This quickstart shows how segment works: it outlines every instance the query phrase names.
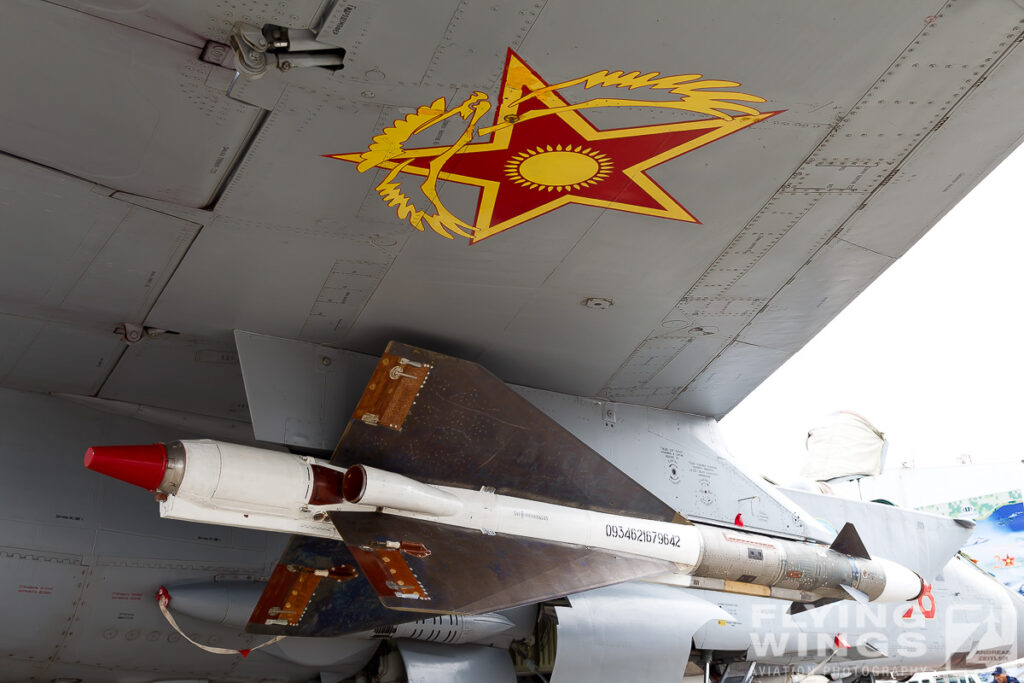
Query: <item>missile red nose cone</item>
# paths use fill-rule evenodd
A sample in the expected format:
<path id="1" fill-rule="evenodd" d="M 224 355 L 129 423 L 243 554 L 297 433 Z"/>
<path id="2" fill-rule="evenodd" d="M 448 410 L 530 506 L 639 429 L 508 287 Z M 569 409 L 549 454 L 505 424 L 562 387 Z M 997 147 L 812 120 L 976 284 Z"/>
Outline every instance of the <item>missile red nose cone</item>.
<path id="1" fill-rule="evenodd" d="M 84 464 L 86 468 L 141 487 L 154 492 L 163 480 L 167 465 L 167 454 L 164 444 L 153 444 L 151 445 L 111 446 L 90 447 L 85 453 Z"/>

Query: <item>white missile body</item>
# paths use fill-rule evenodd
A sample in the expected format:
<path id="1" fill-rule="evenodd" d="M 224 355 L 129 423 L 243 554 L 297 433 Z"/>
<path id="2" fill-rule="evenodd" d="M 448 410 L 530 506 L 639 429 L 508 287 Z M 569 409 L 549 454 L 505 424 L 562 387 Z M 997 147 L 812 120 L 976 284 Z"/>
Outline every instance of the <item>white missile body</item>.
<path id="1" fill-rule="evenodd" d="M 142 446 L 115 446 L 90 448 L 85 455 L 85 467 L 157 493 L 161 516 L 170 519 L 321 537 L 341 540 L 340 534 L 327 517 L 326 511 L 336 509 L 368 509 L 363 506 L 353 506 L 343 501 L 340 490 L 344 470 L 310 457 L 211 440 L 190 440 Z"/>
<path id="2" fill-rule="evenodd" d="M 342 502 L 339 496 L 330 496 L 319 506 L 315 493 L 317 480 L 330 479 L 334 489 L 343 470 L 329 466 L 314 458 L 221 442 L 201 440 L 179 442 L 186 463 L 175 493 L 168 492 L 166 500 L 160 500 L 160 515 L 165 518 L 340 539 L 340 534 L 322 510 L 337 508 Z M 176 444 L 168 444 L 168 454 L 173 457 Z"/>
<path id="3" fill-rule="evenodd" d="M 344 469 L 331 466 L 316 458 L 209 440 L 180 441 L 167 446 L 171 456 L 179 443 L 186 463 L 175 493 L 169 492 L 165 500 L 160 500 L 160 515 L 164 518 L 313 536 L 343 540 L 325 512 L 337 509 L 371 509 L 345 503 L 340 496 L 340 485 Z"/>
<path id="4" fill-rule="evenodd" d="M 424 484 L 400 475 L 361 465 L 347 469 L 342 492 L 347 502 L 379 508 L 386 513 L 476 530 L 488 535 L 502 534 L 588 547 L 664 560 L 674 563 L 683 571 L 693 570 L 700 558 L 700 532 L 697 526 L 632 518 L 501 495 L 486 489 L 478 491 Z M 409 506 L 403 502 L 404 497 L 410 501 Z"/>
<path id="5" fill-rule="evenodd" d="M 674 564 L 678 573 L 701 578 L 690 583 L 694 587 L 736 591 L 807 602 L 824 597 L 861 599 L 872 602 L 901 602 L 916 599 L 925 587 L 920 576 L 899 564 L 882 559 L 855 558 L 823 546 L 696 524 L 685 524 L 627 517 L 501 495 L 487 488 L 478 491 L 425 484 L 404 476 L 357 464 L 347 469 L 341 492 L 347 502 L 376 507 L 383 512 L 493 534 L 502 534 L 664 560 Z M 424 501 L 437 501 L 432 510 Z M 416 501 L 406 506 L 402 500 Z"/>
<path id="6" fill-rule="evenodd" d="M 732 529 L 636 518 L 500 495 L 487 487 L 477 490 L 426 484 L 395 473 L 357 464 L 345 470 L 303 456 L 207 440 L 173 442 L 165 446 L 99 447 L 88 450 L 85 466 L 158 492 L 161 517 L 343 540 L 328 516 L 328 511 L 373 511 L 481 532 L 486 535 L 500 534 L 661 560 L 673 564 L 677 576 L 693 587 L 748 593 L 806 603 L 824 599 L 855 599 L 874 602 L 898 602 L 916 599 L 923 591 L 923 579 L 907 568 L 886 560 L 852 556 L 815 543 L 779 539 Z"/>

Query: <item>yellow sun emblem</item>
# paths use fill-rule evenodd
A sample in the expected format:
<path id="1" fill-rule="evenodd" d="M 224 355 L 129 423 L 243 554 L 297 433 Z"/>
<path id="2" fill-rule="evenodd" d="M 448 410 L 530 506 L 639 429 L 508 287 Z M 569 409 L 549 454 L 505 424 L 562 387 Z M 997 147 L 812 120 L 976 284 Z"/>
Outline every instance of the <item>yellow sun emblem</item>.
<path id="1" fill-rule="evenodd" d="M 529 189 L 556 191 L 571 189 L 579 189 L 595 185 L 609 176 L 612 169 L 611 159 L 605 154 L 583 146 L 563 146 L 559 144 L 554 146 L 538 147 L 524 151 L 511 157 L 505 167 L 505 175 L 514 182 Z"/>

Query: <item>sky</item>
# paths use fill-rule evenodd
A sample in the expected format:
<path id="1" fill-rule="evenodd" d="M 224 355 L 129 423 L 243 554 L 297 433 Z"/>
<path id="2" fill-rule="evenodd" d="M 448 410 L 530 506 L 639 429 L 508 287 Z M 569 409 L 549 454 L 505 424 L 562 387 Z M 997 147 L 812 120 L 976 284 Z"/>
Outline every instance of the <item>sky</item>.
<path id="1" fill-rule="evenodd" d="M 889 440 L 887 467 L 953 465 L 966 453 L 974 463 L 1017 461 L 1024 457 L 1024 343 L 1024 219 L 1019 205 L 1024 195 L 1024 150 L 1023 146 L 1001 164 L 822 331 L 720 422 L 728 445 L 736 457 L 761 473 L 783 482 L 797 476 L 804 460 L 806 431 L 836 410 L 851 410 L 869 419 Z"/>

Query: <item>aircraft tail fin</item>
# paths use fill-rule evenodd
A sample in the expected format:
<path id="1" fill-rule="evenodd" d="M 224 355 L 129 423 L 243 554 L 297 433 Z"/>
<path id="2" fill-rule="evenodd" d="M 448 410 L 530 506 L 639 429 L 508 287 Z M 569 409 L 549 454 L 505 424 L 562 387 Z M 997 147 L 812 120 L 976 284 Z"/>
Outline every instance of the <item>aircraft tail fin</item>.
<path id="1" fill-rule="evenodd" d="M 956 520 L 931 514 L 875 503 L 799 491 L 787 490 L 786 494 L 816 518 L 824 520 L 837 528 L 845 524 L 834 542 L 844 547 L 832 547 L 852 555 L 863 552 L 866 557 L 869 549 L 871 554 L 900 564 L 918 574 L 929 583 L 964 545 L 972 532 L 972 525 L 959 524 Z M 857 531 L 847 535 L 846 529 L 855 524 Z"/>

